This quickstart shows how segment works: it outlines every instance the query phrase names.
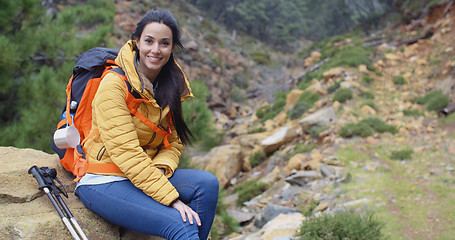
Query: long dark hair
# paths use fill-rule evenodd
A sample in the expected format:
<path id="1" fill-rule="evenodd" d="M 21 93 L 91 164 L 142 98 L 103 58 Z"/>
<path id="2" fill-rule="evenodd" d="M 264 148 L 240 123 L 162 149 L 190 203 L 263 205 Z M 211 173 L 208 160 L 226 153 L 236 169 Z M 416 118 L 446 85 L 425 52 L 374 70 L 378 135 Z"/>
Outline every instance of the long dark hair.
<path id="1" fill-rule="evenodd" d="M 168 105 L 170 108 L 172 120 L 178 135 L 184 145 L 190 143 L 190 137 L 194 137 L 186 124 L 183 118 L 181 100 L 182 95 L 188 92 L 183 72 L 175 62 L 173 53 L 171 53 L 169 60 L 162 68 L 156 79 L 157 88 L 155 90 L 155 98 L 158 104 L 163 107 Z M 166 10 L 149 10 L 137 24 L 132 36 L 132 40 L 139 40 L 146 25 L 153 22 L 162 23 L 169 27 L 172 30 L 173 44 L 178 50 L 183 51 L 183 46 L 181 40 L 181 32 L 176 20 L 170 12 Z M 135 52 L 139 52 L 138 48 L 135 45 Z"/>

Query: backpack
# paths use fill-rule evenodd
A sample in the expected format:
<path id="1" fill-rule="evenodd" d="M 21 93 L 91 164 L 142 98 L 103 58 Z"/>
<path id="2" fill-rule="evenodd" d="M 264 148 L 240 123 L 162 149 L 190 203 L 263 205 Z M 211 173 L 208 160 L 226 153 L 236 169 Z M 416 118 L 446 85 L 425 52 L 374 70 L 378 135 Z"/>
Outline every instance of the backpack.
<path id="1" fill-rule="evenodd" d="M 79 57 L 73 70 L 73 74 L 68 83 L 66 88 L 67 98 L 65 106 L 62 111 L 61 117 L 57 125 L 57 129 L 73 126 L 78 130 L 81 142 L 74 148 L 59 149 L 52 140 L 52 148 L 58 155 L 62 166 L 68 171 L 72 172 L 76 179 L 73 181 L 77 182 L 86 172 L 103 173 L 124 173 L 113 163 L 96 163 L 91 164 L 87 163 L 85 154 L 84 143 L 89 139 L 100 133 L 97 131 L 91 131 L 92 117 L 92 102 L 101 81 L 107 73 L 114 73 L 122 79 L 125 85 L 126 96 L 125 100 L 131 114 L 138 118 L 158 134 L 164 137 L 164 146 L 169 149 L 170 145 L 167 138 L 171 134 L 170 130 L 171 122 L 169 122 L 167 131 L 163 130 L 155 125 L 137 110 L 140 103 L 149 101 L 142 98 L 140 94 L 134 91 L 123 70 L 114 63 L 119 51 L 118 49 L 96 47 L 85 52 Z"/>

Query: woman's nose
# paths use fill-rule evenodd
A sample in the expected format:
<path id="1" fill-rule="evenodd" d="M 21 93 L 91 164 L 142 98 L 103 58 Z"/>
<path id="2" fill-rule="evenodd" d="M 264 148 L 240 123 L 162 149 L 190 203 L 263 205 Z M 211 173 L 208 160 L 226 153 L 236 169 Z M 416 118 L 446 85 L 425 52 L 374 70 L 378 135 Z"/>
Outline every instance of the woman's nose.
<path id="1" fill-rule="evenodd" d="M 152 45 L 152 49 L 151 49 L 153 53 L 159 53 L 160 51 L 159 44 L 155 43 Z"/>

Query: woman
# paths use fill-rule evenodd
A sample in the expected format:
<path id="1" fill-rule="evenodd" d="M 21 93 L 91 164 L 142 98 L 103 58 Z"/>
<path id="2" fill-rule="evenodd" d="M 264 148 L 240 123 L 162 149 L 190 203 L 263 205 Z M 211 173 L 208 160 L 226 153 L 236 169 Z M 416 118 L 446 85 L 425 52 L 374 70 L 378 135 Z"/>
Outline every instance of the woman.
<path id="1" fill-rule="evenodd" d="M 163 10 L 150 10 L 138 23 L 132 37 L 121 49 L 115 63 L 122 69 L 134 91 L 147 101 L 140 104 L 137 110 L 161 130 L 155 132 L 141 120 L 131 114 L 127 107 L 125 100 L 126 95 L 125 86 L 119 75 L 112 73 L 106 74 L 97 91 L 92 108 L 92 130 L 100 133 L 86 141 L 85 146 L 88 163 L 108 163 L 117 167 L 120 171 L 112 170 L 87 173 L 79 181 L 76 193 L 87 207 L 112 223 L 140 232 L 169 239 L 207 239 L 215 214 L 218 195 L 218 181 L 214 175 L 205 171 L 190 169 L 177 169 L 183 144 L 188 143 L 191 133 L 183 119 L 181 101 L 192 96 L 191 90 L 182 70 L 174 59 L 173 52 L 177 48 L 182 48 L 179 29 L 176 21 L 170 12 Z M 156 132 L 164 131 L 170 135 L 162 136 Z"/>

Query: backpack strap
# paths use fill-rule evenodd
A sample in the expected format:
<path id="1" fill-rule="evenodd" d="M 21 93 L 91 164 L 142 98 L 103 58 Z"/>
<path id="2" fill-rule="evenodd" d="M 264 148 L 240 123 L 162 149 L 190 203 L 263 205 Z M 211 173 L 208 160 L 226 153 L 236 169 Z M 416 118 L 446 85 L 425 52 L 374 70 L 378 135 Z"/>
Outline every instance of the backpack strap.
<path id="1" fill-rule="evenodd" d="M 141 102 L 145 102 L 152 103 L 148 100 L 142 98 L 140 94 L 133 90 L 131 84 L 127 79 L 123 70 L 119 67 L 116 67 L 109 70 L 114 73 L 124 80 L 125 88 L 127 92 L 126 100 L 127 106 L 131 114 L 135 116 L 148 126 L 155 132 L 160 135 L 164 137 L 163 143 L 167 150 L 171 148 L 170 142 L 169 144 L 168 138 L 171 134 L 171 128 L 170 130 L 171 120 L 171 116 L 169 113 L 169 120 L 168 129 L 164 130 L 158 127 L 152 122 L 137 110 Z"/>

